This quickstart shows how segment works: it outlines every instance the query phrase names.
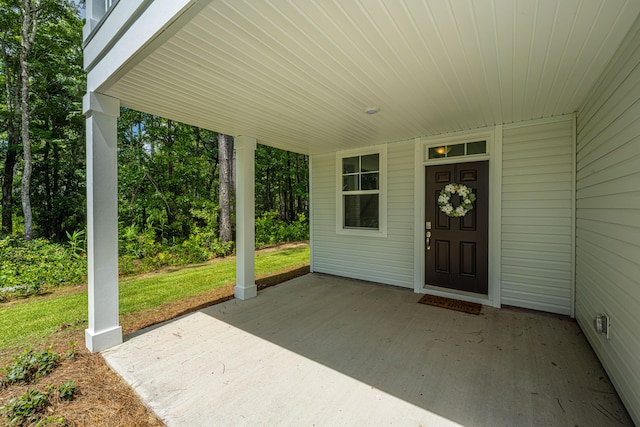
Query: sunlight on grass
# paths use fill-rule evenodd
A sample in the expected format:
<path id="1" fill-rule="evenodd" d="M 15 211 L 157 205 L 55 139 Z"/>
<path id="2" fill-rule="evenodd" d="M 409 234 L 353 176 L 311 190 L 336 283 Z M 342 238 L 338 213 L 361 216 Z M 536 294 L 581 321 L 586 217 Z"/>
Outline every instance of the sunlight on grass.
<path id="1" fill-rule="evenodd" d="M 195 267 L 189 266 L 171 271 L 149 274 L 139 278 L 121 279 L 120 284 L 120 314 L 128 314 L 150 309 L 163 304 L 206 292 L 233 283 L 235 279 L 235 260 L 231 259 Z M 0 308 L 0 350 L 10 347 L 20 346 L 28 348 L 34 340 L 44 338 L 63 327 L 87 327 L 82 323 L 87 317 L 87 292 L 83 291 L 45 300 L 31 299 L 19 304 Z M 257 276 L 273 274 L 284 269 L 309 264 L 309 246 L 297 248 L 257 253 L 255 267 Z"/>

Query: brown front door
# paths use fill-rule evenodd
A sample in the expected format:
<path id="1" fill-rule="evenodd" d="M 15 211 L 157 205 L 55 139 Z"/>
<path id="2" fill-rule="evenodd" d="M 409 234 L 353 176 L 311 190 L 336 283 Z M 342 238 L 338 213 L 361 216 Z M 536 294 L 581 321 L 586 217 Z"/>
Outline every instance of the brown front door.
<path id="1" fill-rule="evenodd" d="M 488 161 L 475 162 L 432 166 L 426 166 L 426 233 L 431 235 L 426 239 L 426 265 L 425 284 L 482 294 L 488 293 L 488 208 L 489 204 Z M 450 217 L 440 210 L 438 198 L 442 189 L 449 183 L 463 184 L 472 189 L 476 197 L 473 207 L 464 217 Z M 459 196 L 455 195 L 450 199 L 454 207 L 459 206 Z"/>

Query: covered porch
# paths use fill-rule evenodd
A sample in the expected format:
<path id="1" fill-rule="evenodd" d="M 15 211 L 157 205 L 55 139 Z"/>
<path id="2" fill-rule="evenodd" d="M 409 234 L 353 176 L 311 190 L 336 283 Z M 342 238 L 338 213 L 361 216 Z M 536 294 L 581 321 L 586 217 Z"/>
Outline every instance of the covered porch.
<path id="1" fill-rule="evenodd" d="M 86 344 L 91 351 L 101 351 L 123 342 L 118 320 L 117 229 L 117 117 L 124 106 L 236 137 L 237 158 L 237 300 L 216 308 L 240 317 L 195 315 L 171 325 L 205 319 L 188 344 L 182 332 L 173 330 L 165 337 L 150 333 L 106 354 L 121 374 L 131 379 L 144 397 L 169 396 L 159 407 L 170 408 L 197 390 L 193 408 L 212 417 L 259 414 L 261 424 L 282 412 L 309 422 L 315 413 L 357 421 L 362 414 L 416 414 L 468 425 L 556 424 L 581 416 L 575 424 L 608 425 L 617 421 L 617 412 L 597 405 L 611 393 L 593 385 L 578 388 L 599 366 L 582 334 L 586 336 L 635 421 L 640 423 L 640 229 L 637 222 L 640 211 L 640 2 L 600 0 L 496 2 L 306 0 L 261 2 L 217 0 L 88 0 L 83 52 L 88 86 L 83 108 L 87 118 L 87 192 L 89 311 Z M 394 293 L 348 307 L 350 285 L 286 285 L 257 298 L 254 276 L 254 153 L 257 143 L 310 155 L 311 271 L 402 286 L 410 290 L 364 286 L 360 293 L 374 296 L 383 288 Z M 480 160 L 489 162 L 488 220 L 477 226 L 488 238 L 486 255 L 476 264 L 487 270 L 487 294 L 447 288 L 426 279 L 430 224 L 426 191 L 426 167 L 445 165 L 452 168 Z M 575 316 L 581 330 L 572 321 L 485 307 L 485 316 L 472 319 L 445 311 L 444 318 L 429 318 L 434 309 L 413 304 L 419 293 L 444 294 L 493 306 L 519 306 Z M 214 388 L 195 367 L 200 363 L 218 373 L 209 358 L 221 349 L 225 375 L 231 375 L 230 361 L 238 364 L 239 389 Z M 346 221 L 345 200 L 372 199 L 372 225 L 363 228 Z M 369 172 L 379 174 L 375 188 L 345 187 L 345 182 Z M 379 159 L 371 170 L 345 168 L 345 160 L 370 158 Z M 149 364 L 149 354 L 170 358 L 169 366 Z M 161 380 L 160 371 L 172 376 L 153 393 L 143 390 Z M 228 348 L 216 331 L 237 331 Z M 594 318 L 611 318 L 610 328 L 596 330 Z M 336 374 L 333 389 L 311 386 Z M 378 396 L 405 403 L 394 412 Z M 484 142 L 484 151 L 468 153 L 467 144 Z M 461 260 L 444 242 L 441 253 Z M 140 342 L 157 339 L 156 349 Z M 578 400 L 588 389 L 599 390 Z"/>
<path id="2" fill-rule="evenodd" d="M 136 391 L 145 403 L 169 426 L 216 425 L 418 425 L 443 426 L 634 425 L 576 322 L 566 317 L 523 310 L 483 307 L 479 316 L 418 304 L 419 296 L 407 289 L 320 274 L 310 274 L 260 292 L 260 298 L 243 301 L 236 299 L 200 311 L 129 338 L 121 345 L 102 352 L 107 361 Z"/>

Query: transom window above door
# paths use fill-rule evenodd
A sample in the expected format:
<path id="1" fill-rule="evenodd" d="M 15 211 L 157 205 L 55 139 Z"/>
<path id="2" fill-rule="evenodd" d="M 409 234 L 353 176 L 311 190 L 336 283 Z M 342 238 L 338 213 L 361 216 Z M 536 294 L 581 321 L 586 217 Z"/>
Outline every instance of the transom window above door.
<path id="1" fill-rule="evenodd" d="M 336 167 L 339 172 L 338 181 L 340 186 L 337 196 L 337 224 L 336 229 L 339 234 L 349 234 L 386 235 L 386 196 L 384 183 L 385 179 L 386 147 L 383 149 L 379 148 L 361 152 L 351 152 L 338 153 Z"/>
<path id="2" fill-rule="evenodd" d="M 487 142 L 483 140 L 473 142 L 450 144 L 431 147 L 428 148 L 428 159 L 435 159 L 457 157 L 462 156 L 483 155 L 487 153 Z"/>

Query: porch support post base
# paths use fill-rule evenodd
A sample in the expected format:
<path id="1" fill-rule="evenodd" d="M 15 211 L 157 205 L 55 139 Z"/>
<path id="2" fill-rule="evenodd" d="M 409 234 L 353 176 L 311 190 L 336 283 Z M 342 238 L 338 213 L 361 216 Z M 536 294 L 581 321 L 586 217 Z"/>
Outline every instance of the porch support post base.
<path id="1" fill-rule="evenodd" d="M 123 342 L 122 333 L 122 328 L 118 326 L 109 330 L 97 332 L 97 333 L 88 329 L 85 330 L 85 340 L 87 348 L 91 352 L 100 352 L 111 347 L 121 344 Z"/>
<path id="2" fill-rule="evenodd" d="M 234 297 L 241 300 L 244 300 L 256 297 L 257 295 L 257 286 L 254 284 L 253 286 L 243 287 L 241 287 L 237 285 L 234 287 Z"/>
<path id="3" fill-rule="evenodd" d="M 255 281 L 255 172 L 255 161 L 256 139 L 244 136 L 235 137 L 236 165 L 236 285 L 234 289 L 234 294 L 236 298 L 244 300 L 258 296 Z"/>

